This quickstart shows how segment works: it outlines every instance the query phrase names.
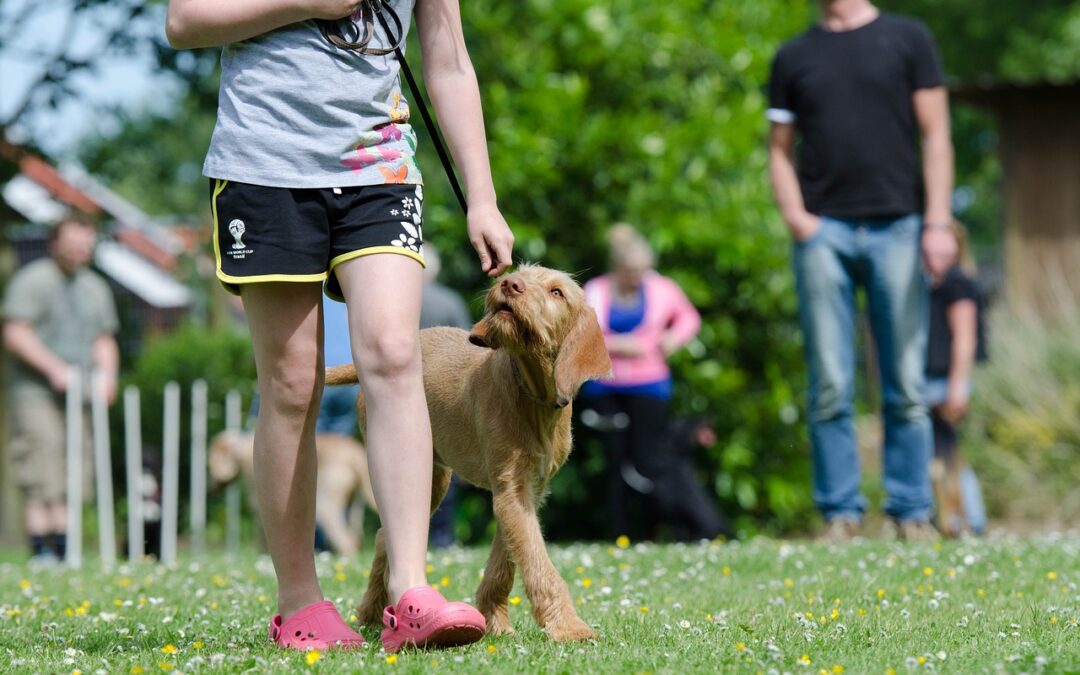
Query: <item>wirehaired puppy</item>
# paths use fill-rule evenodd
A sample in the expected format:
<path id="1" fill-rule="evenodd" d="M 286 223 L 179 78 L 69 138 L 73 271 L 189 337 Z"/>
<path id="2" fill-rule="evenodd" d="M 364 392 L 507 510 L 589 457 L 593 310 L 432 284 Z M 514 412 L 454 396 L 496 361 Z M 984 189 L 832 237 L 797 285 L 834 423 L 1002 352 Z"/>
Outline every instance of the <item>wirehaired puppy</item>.
<path id="1" fill-rule="evenodd" d="M 571 401 L 584 381 L 609 374 L 611 364 L 594 311 L 586 304 L 582 288 L 567 274 L 535 265 L 525 265 L 497 280 L 485 296 L 485 315 L 469 332 L 454 328 L 432 328 L 421 331 L 424 383 L 431 421 L 435 458 L 431 507 L 433 512 L 447 491 L 452 471 L 472 484 L 491 491 L 497 528 L 484 576 L 476 595 L 476 605 L 486 618 L 489 634 L 513 634 L 508 615 L 508 602 L 516 567 L 520 567 L 535 621 L 556 641 L 594 639 L 597 634 L 578 617 L 567 587 L 548 557 L 537 515 L 550 481 L 571 452 Z M 379 625 L 384 607 L 388 604 L 386 554 L 380 530 L 367 590 L 358 610 L 361 622 Z M 356 383 L 357 375 L 352 365 L 327 369 L 327 384 Z M 366 416 L 362 394 L 357 403 L 362 427 Z"/>

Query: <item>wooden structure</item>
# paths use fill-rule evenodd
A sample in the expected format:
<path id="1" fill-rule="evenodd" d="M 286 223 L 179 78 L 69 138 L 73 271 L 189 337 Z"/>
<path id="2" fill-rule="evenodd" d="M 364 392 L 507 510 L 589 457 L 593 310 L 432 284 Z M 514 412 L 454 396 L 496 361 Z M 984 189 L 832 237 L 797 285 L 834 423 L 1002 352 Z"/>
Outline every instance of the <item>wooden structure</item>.
<path id="1" fill-rule="evenodd" d="M 1080 81 L 1069 83 L 1008 84 L 958 89 L 952 93 L 955 100 L 984 108 L 993 113 L 997 121 L 1000 159 L 1003 169 L 1005 298 L 1012 310 L 1052 320 L 1080 317 Z"/>

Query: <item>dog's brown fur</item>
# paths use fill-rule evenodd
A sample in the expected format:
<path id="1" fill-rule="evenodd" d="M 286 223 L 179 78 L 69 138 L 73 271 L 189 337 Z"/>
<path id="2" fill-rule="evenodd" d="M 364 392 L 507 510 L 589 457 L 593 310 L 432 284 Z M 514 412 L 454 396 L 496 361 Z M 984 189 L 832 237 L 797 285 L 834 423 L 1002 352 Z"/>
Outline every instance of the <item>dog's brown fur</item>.
<path id="1" fill-rule="evenodd" d="M 344 517 L 348 510 L 362 522 L 364 505 L 376 509 L 370 481 L 366 453 L 362 444 L 353 438 L 338 434 L 326 433 L 316 435 L 318 471 L 316 505 L 316 521 L 327 537 L 333 550 L 342 555 L 353 555 L 362 546 L 362 527 L 350 527 Z M 216 435 L 211 441 L 208 453 L 208 468 L 214 488 L 220 488 L 241 476 L 247 486 L 254 486 L 253 450 L 254 434 L 225 431 Z M 257 510 L 253 492 L 249 490 L 249 503 L 253 510 Z"/>
<path id="2" fill-rule="evenodd" d="M 508 597 L 513 584 L 515 564 L 520 566 L 534 617 L 556 642 L 596 638 L 595 632 L 577 616 L 567 586 L 547 554 L 537 515 L 549 482 L 571 451 L 571 401 L 583 381 L 608 374 L 611 364 L 594 311 L 585 303 L 583 290 L 566 274 L 537 266 L 523 266 L 493 285 L 486 297 L 486 314 L 470 332 L 452 328 L 434 328 L 421 331 L 424 382 L 431 420 L 435 457 L 431 509 L 435 509 L 444 497 L 452 471 L 474 485 L 491 490 L 498 526 L 484 576 L 476 595 L 477 608 L 485 615 L 489 634 L 512 634 L 508 613 Z M 361 621 L 378 625 L 388 601 L 386 555 L 380 530 L 366 594 L 358 610 Z M 356 371 L 351 365 L 327 370 L 327 384 L 356 382 Z M 363 396 L 357 401 L 362 427 L 365 416 Z"/>

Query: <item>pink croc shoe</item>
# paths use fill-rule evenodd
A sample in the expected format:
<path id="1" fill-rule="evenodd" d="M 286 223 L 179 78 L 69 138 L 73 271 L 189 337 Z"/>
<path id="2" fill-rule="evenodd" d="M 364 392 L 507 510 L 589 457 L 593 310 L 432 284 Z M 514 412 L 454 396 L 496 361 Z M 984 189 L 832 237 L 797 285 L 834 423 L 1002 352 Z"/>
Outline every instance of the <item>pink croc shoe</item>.
<path id="1" fill-rule="evenodd" d="M 387 652 L 396 652 L 404 646 L 429 646 L 448 647 L 469 644 L 480 640 L 487 628 L 483 614 L 464 602 L 449 602 L 436 590 L 428 586 L 419 586 L 404 592 L 396 607 L 388 605 L 384 611 L 383 619 L 385 627 L 381 634 L 382 645 Z"/>
<path id="2" fill-rule="evenodd" d="M 279 647 L 303 650 L 325 650 L 339 648 L 346 649 L 357 648 L 365 644 L 364 638 L 348 627 L 332 603 L 324 600 L 310 605 L 299 610 L 283 623 L 281 615 L 276 615 L 269 624 L 269 636 Z"/>

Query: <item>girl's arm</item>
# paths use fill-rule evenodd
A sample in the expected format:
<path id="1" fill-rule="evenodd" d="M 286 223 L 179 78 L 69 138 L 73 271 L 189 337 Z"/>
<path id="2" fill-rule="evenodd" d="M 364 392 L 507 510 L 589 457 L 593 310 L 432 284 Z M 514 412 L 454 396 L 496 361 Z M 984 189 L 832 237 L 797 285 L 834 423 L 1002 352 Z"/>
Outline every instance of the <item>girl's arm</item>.
<path id="1" fill-rule="evenodd" d="M 667 280 L 670 285 L 671 320 L 661 339 L 661 348 L 665 356 L 669 356 L 694 338 L 700 330 L 701 318 L 699 313 L 678 285 L 673 280 Z"/>
<path id="2" fill-rule="evenodd" d="M 338 19 L 350 15 L 359 4 L 358 0 L 169 0 L 166 22 L 166 35 L 171 46 L 177 49 L 189 49 L 218 46 L 247 39 L 293 23 L 313 18 Z"/>
<path id="3" fill-rule="evenodd" d="M 456 165 L 461 172 L 468 199 L 468 230 L 470 241 L 478 253 L 482 269 L 490 276 L 497 276 L 511 264 L 511 255 L 514 238 L 498 208 L 490 167 L 480 96 L 475 73 L 464 42 L 458 0 L 418 0 L 415 11 L 420 43 L 423 54 L 424 78 L 437 117 Z"/>
<path id="4" fill-rule="evenodd" d="M 948 376 L 948 393 L 942 412 L 947 420 L 956 423 L 966 414 L 969 400 L 968 386 L 971 376 L 977 348 L 977 306 L 974 300 L 964 299 L 953 303 L 947 309 L 947 319 L 952 337 L 950 370 Z"/>

